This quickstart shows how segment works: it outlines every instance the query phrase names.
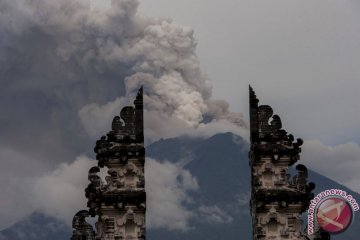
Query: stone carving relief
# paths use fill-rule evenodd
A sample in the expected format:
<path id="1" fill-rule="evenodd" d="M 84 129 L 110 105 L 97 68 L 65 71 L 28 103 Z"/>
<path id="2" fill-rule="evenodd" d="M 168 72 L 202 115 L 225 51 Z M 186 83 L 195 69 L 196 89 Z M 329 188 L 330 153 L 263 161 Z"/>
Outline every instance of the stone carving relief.
<path id="1" fill-rule="evenodd" d="M 301 164 L 296 166 L 297 173 L 292 177 L 289 171 L 289 167 L 293 166 L 300 158 L 301 146 L 304 142 L 300 139 L 294 140 L 294 136 L 286 132 L 282 127 L 282 123 L 279 116 L 273 114 L 273 109 L 267 105 L 258 105 L 259 101 L 251 87 L 249 91 L 250 113 L 250 132 L 251 146 L 249 154 L 249 161 L 251 169 L 252 185 L 252 199 L 250 203 L 253 222 L 254 235 L 252 239 L 304 239 L 303 224 L 300 217 L 301 213 L 306 211 L 312 197 L 315 184 L 307 182 L 308 176 L 307 168 Z"/>
<path id="2" fill-rule="evenodd" d="M 87 204 L 89 211 L 80 211 L 74 218 L 76 222 L 72 240 L 145 240 L 145 222 L 146 200 L 144 173 L 145 150 L 144 146 L 143 127 L 143 108 L 142 87 L 138 93 L 133 106 L 124 107 L 121 111 L 119 116 L 115 116 L 112 123 L 111 130 L 106 136 L 102 136 L 96 143 L 94 150 L 98 161 L 98 167 L 93 167 L 89 170 L 88 179 L 90 182 L 85 190 L 85 195 L 88 200 Z M 92 228 L 85 220 L 87 216 L 98 217 L 96 224 L 95 222 L 96 233 Z M 108 168 L 108 174 L 103 182 L 98 174 L 103 166 Z"/>

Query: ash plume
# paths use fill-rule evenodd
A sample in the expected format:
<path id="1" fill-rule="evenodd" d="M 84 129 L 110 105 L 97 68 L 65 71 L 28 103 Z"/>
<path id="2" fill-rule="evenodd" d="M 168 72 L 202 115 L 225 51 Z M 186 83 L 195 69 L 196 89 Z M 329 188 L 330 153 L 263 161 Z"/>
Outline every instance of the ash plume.
<path id="1" fill-rule="evenodd" d="M 247 131 L 242 116 L 231 112 L 227 103 L 221 100 L 214 100 L 211 95 L 212 89 L 209 79 L 201 70 L 199 61 L 196 55 L 196 41 L 193 30 L 169 20 L 145 17 L 138 13 L 139 0 L 113 0 L 109 9 L 93 9 L 89 0 L 0 0 L 0 81 L 1 85 L 0 100 L 0 156 L 7 156 L 18 161 L 3 161 L 0 175 L 7 176 L 0 184 L 0 189 L 7 189 L 7 194 L 0 196 L 0 208 L 4 220 L 0 222 L 0 229 L 10 225 L 32 211 L 31 203 L 24 203 L 24 209 L 17 208 L 18 212 L 14 216 L 15 205 L 21 199 L 27 199 L 27 191 L 22 189 L 22 183 L 32 183 L 37 186 L 40 182 L 28 180 L 41 178 L 45 172 L 54 172 L 66 163 L 70 166 L 79 155 L 91 152 L 95 140 L 109 131 L 111 120 L 143 84 L 145 89 L 145 119 L 147 142 L 151 142 L 161 138 L 183 135 L 197 136 L 208 136 L 220 132 L 230 131 L 244 135 Z M 16 169 L 17 174 L 9 174 L 9 169 Z M 53 200 L 43 195 L 43 200 Z"/>
<path id="2" fill-rule="evenodd" d="M 120 103 L 115 97 L 128 96 L 144 84 L 146 97 L 145 102 L 147 111 L 159 115 L 162 122 L 172 124 L 176 134 L 167 134 L 159 129 L 149 129 L 157 125 L 149 123 L 148 130 L 154 133 L 152 138 L 176 136 L 182 131 L 186 134 L 210 122 L 217 123 L 221 120 L 241 127 L 245 126 L 241 115 L 230 112 L 227 103 L 211 99 L 212 86 L 208 78 L 201 70 L 199 60 L 196 54 L 196 40 L 192 29 L 178 24 L 170 20 L 144 17 L 137 13 L 139 0 L 112 0 L 110 9 L 91 9 L 91 1 L 84 0 L 65 1 L 45 0 L 5 0 L 0 3 L 0 34 L 2 35 L 0 55 L 0 72 L 2 79 L 6 81 L 5 90 L 21 95 L 25 90 L 28 95 L 34 94 L 25 104 L 29 113 L 36 101 L 52 103 L 43 108 L 56 118 L 74 118 L 78 112 L 80 119 L 79 123 L 77 118 L 71 126 L 66 126 L 69 132 L 73 132 L 83 125 L 88 133 L 95 138 L 90 122 L 94 122 L 92 111 L 102 111 L 104 105 Z M 100 129 L 96 133 L 96 137 L 105 130 L 105 125 L 111 120 L 98 118 Z M 204 115 L 210 120 L 204 123 Z M 184 125 L 186 129 L 178 129 L 180 125 Z M 98 108 L 94 110 L 94 104 L 98 104 Z M 104 111 L 104 116 L 110 115 Z M 40 129 L 45 124 L 39 124 Z M 67 136 L 60 136 L 61 140 Z"/>
<path id="3" fill-rule="evenodd" d="M 127 29 L 128 36 L 113 34 L 113 39 L 108 39 L 101 47 L 100 51 L 105 59 L 115 64 L 123 63 L 130 64 L 130 73 L 125 79 L 125 85 L 127 98 L 135 93 L 140 86 L 144 84 L 145 92 L 146 126 L 148 139 L 152 141 L 162 137 L 173 137 L 184 134 L 191 135 L 210 135 L 215 133 L 211 128 L 217 128 L 217 131 L 234 131 L 243 135 L 246 125 L 241 114 L 231 112 L 227 103 L 222 100 L 215 100 L 211 98 L 212 87 L 208 78 L 201 70 L 199 60 L 196 54 L 196 47 L 197 43 L 192 29 L 178 24 L 169 20 L 146 18 L 136 15 L 138 5 L 134 4 L 127 11 L 134 13 L 121 20 L 128 25 L 122 29 Z M 95 116 L 92 111 L 103 112 L 99 115 L 109 115 L 103 105 L 84 106 L 80 111 L 79 115 L 85 127 L 91 134 L 95 131 L 89 123 L 91 116 Z M 114 21 L 118 21 L 118 16 L 127 1 L 112 1 L 113 9 L 106 13 L 109 25 L 116 26 Z M 104 130 L 105 122 L 98 118 L 99 132 Z M 115 105 L 122 101 L 118 99 L 106 104 Z M 117 28 L 108 27 L 109 31 L 118 32 Z M 204 115 L 209 119 L 205 123 Z M 164 125 L 168 126 L 164 132 Z M 222 127 L 216 127 L 219 123 Z M 158 121 L 163 122 L 160 126 Z"/>

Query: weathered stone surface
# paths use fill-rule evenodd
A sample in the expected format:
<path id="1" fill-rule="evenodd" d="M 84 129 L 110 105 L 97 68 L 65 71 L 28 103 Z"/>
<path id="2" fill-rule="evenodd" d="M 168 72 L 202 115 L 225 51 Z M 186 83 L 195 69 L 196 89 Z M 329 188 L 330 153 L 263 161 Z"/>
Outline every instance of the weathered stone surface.
<path id="1" fill-rule="evenodd" d="M 84 210 L 75 215 L 73 227 L 74 231 L 71 240 L 145 240 L 145 222 L 146 200 L 144 169 L 145 155 L 143 125 L 143 89 L 141 88 L 138 93 L 133 106 L 127 106 L 122 109 L 119 116 L 115 116 L 112 123 L 111 130 L 108 134 L 97 141 L 94 149 L 98 163 L 98 167 L 92 167 L 89 171 L 88 178 L 90 183 L 85 190 L 85 195 L 88 200 L 87 204 L 89 211 Z M 93 217 L 98 216 L 96 224 L 96 231 L 93 230 L 91 225 L 85 222 L 85 218 L 89 216 Z M 109 170 L 104 183 L 98 174 L 104 166 Z"/>
<path id="2" fill-rule="evenodd" d="M 289 167 L 293 166 L 300 158 L 301 146 L 304 142 L 300 139 L 294 140 L 293 135 L 287 133 L 282 127 L 281 118 L 277 115 L 273 115 L 273 109 L 267 105 L 258 105 L 259 101 L 256 96 L 251 86 L 249 92 L 250 118 L 250 135 L 251 145 L 249 155 L 249 162 L 251 170 L 252 195 L 250 205 L 253 224 L 253 240 L 268 239 L 310 239 L 305 233 L 301 216 L 307 209 L 313 196 L 312 192 L 315 187 L 315 183 L 307 183 L 308 171 L 304 165 L 300 164 L 296 166 L 297 173 L 294 177 L 289 174 Z M 328 239 L 328 234 L 319 232 L 312 239 Z"/>

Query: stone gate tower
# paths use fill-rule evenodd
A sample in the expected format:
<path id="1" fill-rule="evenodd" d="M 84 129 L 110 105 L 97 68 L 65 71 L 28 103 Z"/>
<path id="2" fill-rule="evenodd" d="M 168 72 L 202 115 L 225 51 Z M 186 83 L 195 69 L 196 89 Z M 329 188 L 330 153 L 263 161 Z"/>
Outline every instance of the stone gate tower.
<path id="1" fill-rule="evenodd" d="M 329 234 L 319 231 L 314 236 L 308 236 L 304 231 L 304 226 L 301 216 L 307 209 L 313 196 L 312 190 L 316 187 L 314 183 L 307 183 L 308 173 L 307 169 L 304 165 L 300 164 L 296 166 L 297 175 L 291 176 L 288 168 L 292 166 L 299 160 L 299 155 L 301 151 L 300 147 L 304 142 L 300 139 L 294 141 L 294 137 L 283 130 L 281 121 L 279 115 L 273 115 L 273 111 L 271 107 L 267 105 L 258 105 L 259 100 L 250 86 L 249 91 L 250 119 L 250 134 L 251 146 L 249 154 L 249 164 L 251 168 L 251 177 L 252 193 L 250 205 L 251 210 L 254 240 L 285 239 L 289 240 L 312 239 L 329 239 Z"/>
<path id="2" fill-rule="evenodd" d="M 144 170 L 145 155 L 144 140 L 143 115 L 143 89 L 141 88 L 138 93 L 134 102 L 134 106 L 127 106 L 122 109 L 119 116 L 115 116 L 112 123 L 111 130 L 107 135 L 102 137 L 96 143 L 95 151 L 98 162 L 98 166 L 90 168 L 88 178 L 90 183 L 85 190 L 85 195 L 88 200 L 88 210 L 79 211 L 74 217 L 73 222 L 74 231 L 71 240 L 145 240 L 145 220 L 146 200 Z M 98 216 L 95 226 L 97 227 L 95 232 L 91 225 L 84 220 L 89 216 L 93 217 Z M 106 183 L 97 175 L 104 166 L 108 169 L 108 176 L 105 177 Z"/>

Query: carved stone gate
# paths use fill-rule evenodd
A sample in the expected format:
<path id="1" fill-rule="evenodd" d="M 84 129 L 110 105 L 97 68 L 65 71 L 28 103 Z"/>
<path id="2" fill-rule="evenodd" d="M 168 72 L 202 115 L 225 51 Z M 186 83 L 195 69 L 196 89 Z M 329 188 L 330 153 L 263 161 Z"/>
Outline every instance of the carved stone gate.
<path id="1" fill-rule="evenodd" d="M 267 105 L 258 105 L 259 100 L 250 86 L 249 91 L 250 119 L 250 134 L 251 146 L 249 154 L 249 164 L 251 168 L 251 180 L 252 190 L 250 206 L 251 210 L 253 229 L 253 239 L 256 240 L 274 239 L 278 240 L 285 239 L 297 240 L 304 239 L 329 239 L 329 234 L 320 230 L 318 230 L 314 236 L 307 236 L 304 230 L 304 225 L 301 216 L 307 209 L 313 196 L 312 191 L 316 188 L 314 183 L 307 183 L 308 173 L 307 169 L 303 164 L 298 164 L 295 168 L 297 173 L 292 177 L 288 169 L 295 164 L 299 159 L 299 155 L 301 151 L 300 147 L 304 142 L 300 139 L 294 139 L 293 135 L 287 133 L 282 127 L 281 118 L 277 115 L 273 115 L 273 111 L 271 107 Z"/>
<path id="2" fill-rule="evenodd" d="M 95 152 L 98 165 L 93 167 L 89 170 L 88 178 L 90 183 L 85 190 L 85 195 L 88 200 L 87 205 L 89 210 L 81 210 L 74 217 L 72 225 L 74 229 L 71 240 L 145 240 L 145 220 L 146 200 L 144 170 L 145 155 L 143 125 L 143 89 L 141 88 L 138 93 L 133 106 L 127 106 L 122 109 L 119 116 L 114 117 L 111 128 L 111 131 L 96 142 Z M 86 217 L 93 217 L 97 216 L 96 231 L 94 231 L 92 225 L 86 222 Z M 105 178 L 105 183 L 98 175 L 100 168 L 108 168 L 108 174 Z"/>

